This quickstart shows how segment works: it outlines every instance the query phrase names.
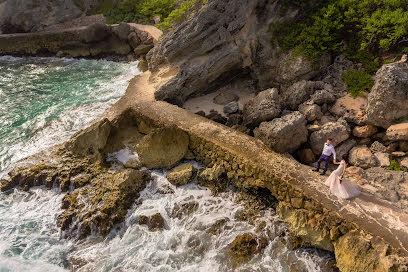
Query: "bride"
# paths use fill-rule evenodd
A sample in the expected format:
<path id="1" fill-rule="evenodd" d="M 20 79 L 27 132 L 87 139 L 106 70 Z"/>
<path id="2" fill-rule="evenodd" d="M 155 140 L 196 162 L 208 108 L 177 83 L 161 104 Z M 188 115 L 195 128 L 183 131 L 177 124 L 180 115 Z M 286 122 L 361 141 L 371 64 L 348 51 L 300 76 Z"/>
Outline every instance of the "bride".
<path id="1" fill-rule="evenodd" d="M 326 180 L 325 185 L 329 186 L 332 194 L 336 195 L 338 197 L 343 199 L 347 199 L 355 197 L 359 195 L 360 191 L 357 186 L 346 181 L 343 176 L 344 176 L 345 170 L 347 166 L 347 161 L 343 158 L 341 162 L 335 164 L 339 164 L 339 166 L 336 170 L 332 172 L 328 179 Z"/>

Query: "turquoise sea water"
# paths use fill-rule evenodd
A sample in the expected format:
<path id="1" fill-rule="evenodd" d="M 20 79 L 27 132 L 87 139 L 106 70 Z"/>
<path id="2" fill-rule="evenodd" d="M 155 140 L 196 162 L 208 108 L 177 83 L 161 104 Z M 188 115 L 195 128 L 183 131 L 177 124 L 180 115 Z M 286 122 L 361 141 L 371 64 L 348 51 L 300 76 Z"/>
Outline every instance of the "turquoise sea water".
<path id="1" fill-rule="evenodd" d="M 94 120 L 123 95 L 130 79 L 138 73 L 136 63 L 119 63 L 108 61 L 61 59 L 53 58 L 16 58 L 15 57 L 0 57 L 0 178 L 12 163 L 40 150 L 62 142 L 68 138 L 75 132 L 83 128 Z"/>
<path id="2" fill-rule="evenodd" d="M 245 208 L 235 201 L 236 194 L 228 193 L 218 196 L 212 196 L 209 190 L 194 184 L 176 187 L 168 182 L 165 171 L 154 171 L 152 180 L 130 210 L 119 231 L 112 231 L 106 239 L 94 237 L 81 241 L 63 239 L 57 224 L 57 217 L 62 211 L 60 207 L 63 194 L 56 189 L 50 190 L 40 187 L 25 192 L 18 190 L 0 194 L 0 272 L 107 271 L 144 271 L 148 272 L 159 271 L 200 271 L 204 272 L 221 271 L 272 271 L 281 272 L 332 271 L 328 264 L 332 257 L 329 253 L 309 249 L 289 250 L 281 240 L 287 239 L 286 227 L 272 209 L 266 210 L 254 225 L 236 219 Z M 106 61 L 0 57 L 0 178 L 19 160 L 40 150 L 62 142 L 97 118 L 124 94 L 129 80 L 139 73 L 135 63 L 117 63 Z M 238 235 L 249 232 L 255 233 L 258 225 L 266 221 L 265 233 L 270 241 L 262 254 L 258 254 L 247 264 L 235 269 L 229 267 L 226 253 L 229 245 Z M 152 232 L 137 223 L 140 215 L 150 215 L 161 212 L 166 222 L 165 231 Z M 180 219 L 170 216 L 174 206 L 193 201 L 198 203 L 197 211 Z M 207 232 L 220 219 L 227 223 L 217 236 Z M 111 160 L 123 160 L 130 154 L 124 150 L 108 155 Z M 174 194 L 162 194 L 160 188 L 172 188 Z"/>

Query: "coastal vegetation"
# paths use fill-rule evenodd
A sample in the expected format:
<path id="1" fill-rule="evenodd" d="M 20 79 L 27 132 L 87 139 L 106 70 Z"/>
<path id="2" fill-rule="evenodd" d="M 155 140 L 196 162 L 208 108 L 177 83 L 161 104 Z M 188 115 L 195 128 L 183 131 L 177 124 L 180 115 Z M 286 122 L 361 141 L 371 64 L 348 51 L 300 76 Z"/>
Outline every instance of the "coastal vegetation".
<path id="1" fill-rule="evenodd" d="M 345 83 L 347 87 L 347 92 L 351 94 L 354 97 L 359 97 L 357 96 L 363 97 L 365 96 L 363 92 L 364 91 L 368 91 L 373 87 L 374 83 L 374 81 L 371 76 L 367 72 L 359 70 L 351 69 L 349 70 L 348 70 L 343 74 L 342 78 Z"/>

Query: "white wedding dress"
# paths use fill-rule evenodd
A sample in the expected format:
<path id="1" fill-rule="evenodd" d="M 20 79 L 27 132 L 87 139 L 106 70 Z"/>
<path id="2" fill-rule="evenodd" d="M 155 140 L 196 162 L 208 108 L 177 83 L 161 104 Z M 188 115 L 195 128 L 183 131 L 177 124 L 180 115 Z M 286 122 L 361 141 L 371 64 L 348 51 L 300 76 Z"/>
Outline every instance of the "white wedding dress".
<path id="1" fill-rule="evenodd" d="M 347 199 L 355 197 L 359 195 L 360 193 L 359 187 L 355 185 L 347 182 L 343 177 L 342 182 L 341 184 L 340 181 L 340 176 L 342 175 L 344 168 L 344 164 L 342 161 L 339 166 L 336 170 L 332 172 L 328 179 L 326 180 L 325 185 L 329 186 L 332 194 L 336 195 L 338 197 L 343 199 Z"/>

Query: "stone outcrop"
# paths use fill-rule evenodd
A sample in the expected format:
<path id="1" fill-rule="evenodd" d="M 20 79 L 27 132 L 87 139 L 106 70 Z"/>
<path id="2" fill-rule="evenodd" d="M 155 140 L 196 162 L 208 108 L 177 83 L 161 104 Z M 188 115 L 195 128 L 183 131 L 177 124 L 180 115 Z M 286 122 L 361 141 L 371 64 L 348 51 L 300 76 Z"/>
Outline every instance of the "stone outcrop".
<path id="1" fill-rule="evenodd" d="M 179 163 L 181 159 L 183 159 L 186 154 L 188 149 L 189 139 L 188 135 L 184 132 L 174 127 L 168 128 L 160 128 L 147 135 L 142 139 L 137 147 L 137 150 L 141 163 L 149 169 L 160 168 L 164 168 L 168 169 L 173 167 Z"/>
<path id="2" fill-rule="evenodd" d="M 327 139 L 332 137 L 334 146 L 338 145 L 349 138 L 350 132 L 350 128 L 346 121 L 340 118 L 336 123 L 332 122 L 327 123 L 322 126 L 319 130 L 312 133 L 310 137 L 309 142 L 313 151 L 316 155 L 321 154 L 323 146 Z"/>
<path id="3" fill-rule="evenodd" d="M 281 112 L 281 108 L 279 100 L 279 94 L 277 89 L 273 88 L 260 92 L 257 96 L 253 98 L 245 105 L 243 113 L 243 117 L 244 125 L 251 127 L 256 127 L 263 122 L 270 121 L 279 116 Z"/>
<path id="4" fill-rule="evenodd" d="M 166 177 L 170 183 L 171 183 L 177 186 L 184 185 L 192 181 L 196 174 L 197 170 L 192 164 L 188 163 L 187 163 L 176 167 L 169 172 Z"/>
<path id="5" fill-rule="evenodd" d="M 228 255 L 230 263 L 234 267 L 238 265 L 249 261 L 253 258 L 255 254 L 259 253 L 261 250 L 258 244 L 258 240 L 257 236 L 251 233 L 245 233 L 235 238 L 235 239 L 232 243 L 228 249 Z"/>
<path id="6" fill-rule="evenodd" d="M 307 80 L 317 74 L 319 69 L 315 69 L 313 65 L 303 57 L 280 52 L 272 43 L 268 28 L 271 22 L 281 19 L 281 2 L 276 0 L 271 1 L 261 0 L 248 1 L 244 0 L 213 0 L 201 9 L 198 14 L 166 35 L 148 55 L 149 69 L 152 73 L 152 79 L 156 84 L 155 98 L 179 105 L 192 95 L 198 95 L 213 90 L 235 78 L 242 76 L 248 76 L 258 83 L 258 88 L 263 89 L 288 84 L 301 80 Z M 285 18 L 296 15 L 296 13 L 288 13 Z M 323 68 L 327 63 L 327 59 L 321 63 Z"/>
<path id="7" fill-rule="evenodd" d="M 323 115 L 323 113 L 321 111 L 321 107 L 315 104 L 309 103 L 308 102 L 301 104 L 299 107 L 299 111 L 306 117 L 307 121 L 311 122 L 312 121 L 319 120 Z"/>
<path id="8" fill-rule="evenodd" d="M 299 105 L 308 100 L 316 91 L 324 88 L 324 83 L 320 81 L 308 81 L 304 80 L 295 83 L 287 88 L 281 90 L 280 97 L 282 103 L 286 105 L 289 109 L 293 110 L 297 110 Z"/>
<path id="9" fill-rule="evenodd" d="M 260 139 L 268 146 L 274 150 L 281 153 L 288 152 L 290 153 L 295 151 L 302 144 L 307 141 L 308 132 L 306 128 L 306 121 L 305 116 L 298 112 L 294 112 L 286 115 L 280 118 L 276 118 L 269 122 L 263 122 L 259 127 L 254 130 L 255 137 Z"/>
<path id="10" fill-rule="evenodd" d="M 407 117 L 408 113 L 408 63 L 392 63 L 381 67 L 376 74 L 376 79 L 375 84 L 368 97 L 367 114 L 367 123 L 380 127 L 387 128 L 394 123 L 393 122 L 400 118 Z"/>

